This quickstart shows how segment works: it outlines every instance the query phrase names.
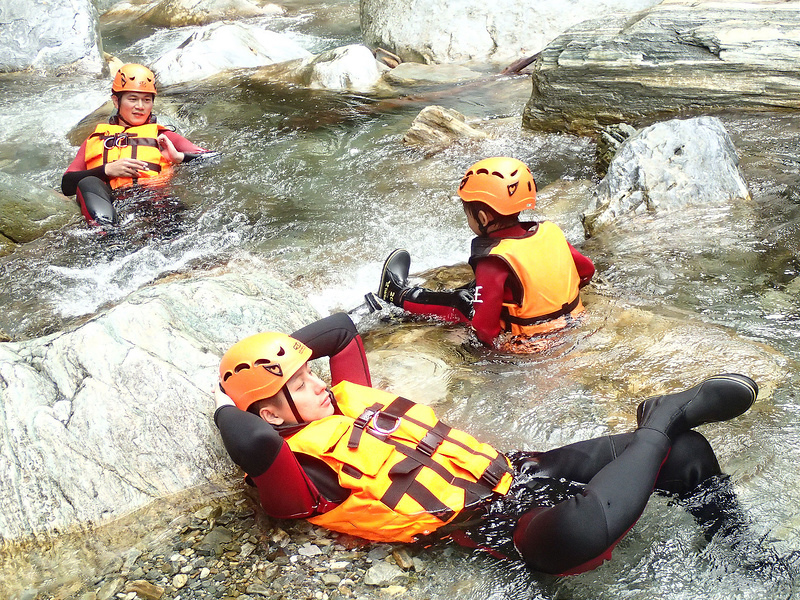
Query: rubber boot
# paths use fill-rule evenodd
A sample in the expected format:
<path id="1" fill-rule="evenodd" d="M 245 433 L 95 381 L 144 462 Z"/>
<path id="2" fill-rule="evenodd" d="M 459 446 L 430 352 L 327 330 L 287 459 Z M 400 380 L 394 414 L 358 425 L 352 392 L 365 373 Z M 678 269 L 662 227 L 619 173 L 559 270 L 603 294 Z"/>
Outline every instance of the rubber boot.
<path id="1" fill-rule="evenodd" d="M 395 249 L 387 258 L 384 263 L 378 292 L 378 296 L 385 301 L 401 307 L 404 294 L 408 291 L 407 282 L 411 259 L 409 253 L 403 249 Z"/>
<path id="2" fill-rule="evenodd" d="M 758 391 L 757 385 L 751 378 L 738 374 L 718 374 L 685 391 L 649 398 L 640 403 L 637 410 L 637 422 L 640 428 L 657 430 L 673 440 L 682 433 L 706 423 L 730 420 L 746 412 L 755 401 Z"/>

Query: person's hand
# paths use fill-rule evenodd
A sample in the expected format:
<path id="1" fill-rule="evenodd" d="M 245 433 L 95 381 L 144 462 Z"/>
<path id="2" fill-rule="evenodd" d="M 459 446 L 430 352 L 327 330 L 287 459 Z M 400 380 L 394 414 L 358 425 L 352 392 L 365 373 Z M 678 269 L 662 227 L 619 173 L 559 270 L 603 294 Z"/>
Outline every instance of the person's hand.
<path id="1" fill-rule="evenodd" d="M 177 164 L 182 163 L 184 159 L 184 153 L 177 150 L 172 142 L 164 133 L 157 136 L 157 142 L 163 156 L 167 157 L 170 162 Z"/>
<path id="2" fill-rule="evenodd" d="M 231 398 L 224 393 L 219 384 L 214 384 L 213 389 L 215 400 L 216 408 L 220 408 L 221 406 L 230 405 L 235 406 L 235 404 Z"/>
<path id="3" fill-rule="evenodd" d="M 110 178 L 117 178 L 121 177 L 130 178 L 135 178 L 139 176 L 139 172 L 147 169 L 149 164 L 144 161 L 131 158 L 125 158 L 107 163 L 104 168 L 105 174 Z"/>

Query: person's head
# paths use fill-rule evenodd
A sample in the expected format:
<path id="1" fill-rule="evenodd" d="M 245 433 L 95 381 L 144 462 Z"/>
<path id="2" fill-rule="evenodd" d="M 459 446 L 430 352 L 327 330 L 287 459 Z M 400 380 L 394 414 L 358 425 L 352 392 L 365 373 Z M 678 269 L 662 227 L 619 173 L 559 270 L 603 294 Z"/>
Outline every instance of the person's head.
<path id="1" fill-rule="evenodd" d="M 325 383 L 310 370 L 308 362 L 312 352 L 308 347 L 288 335 L 276 332 L 266 332 L 247 337 L 232 346 L 222 357 L 219 376 L 220 386 L 239 408 L 256 414 L 273 425 L 293 424 L 314 421 L 331 415 L 335 412 L 331 395 Z"/>
<path id="2" fill-rule="evenodd" d="M 518 222 L 519 213 L 523 210 L 535 208 L 536 190 L 535 182 L 529 168 L 519 160 L 506 157 L 492 157 L 477 162 L 468 169 L 461 181 L 458 192 L 463 204 L 469 226 L 476 235 L 485 235 L 490 232 L 511 226 Z"/>
<path id="3" fill-rule="evenodd" d="M 139 64 L 130 63 L 120 67 L 115 76 L 112 85 L 112 101 L 117 111 L 119 120 L 127 126 L 138 126 L 150 122 L 154 98 L 157 93 L 155 86 L 155 77 L 151 70 Z"/>

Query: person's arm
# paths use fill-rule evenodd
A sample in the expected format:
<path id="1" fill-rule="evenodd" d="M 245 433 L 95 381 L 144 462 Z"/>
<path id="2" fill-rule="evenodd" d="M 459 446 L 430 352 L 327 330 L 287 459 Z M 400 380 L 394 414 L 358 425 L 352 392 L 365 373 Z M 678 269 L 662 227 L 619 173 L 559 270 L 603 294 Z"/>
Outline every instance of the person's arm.
<path id="1" fill-rule="evenodd" d="M 85 160 L 85 148 L 86 142 L 84 141 L 72 162 L 64 173 L 62 177 L 61 185 L 62 193 L 67 196 L 71 196 L 77 194 L 77 187 L 80 180 L 88 176 L 94 176 L 108 182 L 109 178 L 105 173 L 104 164 L 92 169 L 88 169 Z"/>
<path id="2" fill-rule="evenodd" d="M 503 260 L 495 257 L 488 257 L 479 260 L 475 268 L 476 284 L 475 300 L 473 301 L 474 311 L 471 323 L 480 341 L 487 345 L 492 346 L 496 337 L 501 333 L 500 315 L 502 310 L 505 290 L 505 285 L 510 273 L 508 268 Z"/>
<path id="3" fill-rule="evenodd" d="M 580 279 L 579 287 L 582 288 L 590 282 L 595 272 L 595 267 L 592 261 L 577 250 L 570 244 L 568 245 Z"/>
<path id="4" fill-rule="evenodd" d="M 361 338 L 353 322 L 346 313 L 336 313 L 317 321 L 292 333 L 291 336 L 307 345 L 312 351 L 311 360 L 324 356 L 330 357 L 330 367 L 333 386 L 344 380 L 367 386 L 371 386 L 370 372 Z"/>
<path id="5" fill-rule="evenodd" d="M 289 447 L 271 425 L 256 415 L 239 409 L 231 403 L 219 403 L 214 419 L 231 459 L 247 473 L 258 488 L 263 509 L 270 515 L 277 518 L 302 518 L 317 514 L 319 507 L 325 502 L 300 465 Z"/>
<path id="6" fill-rule="evenodd" d="M 164 130 L 161 135 L 165 136 L 173 146 L 175 151 L 181 154 L 181 160 L 172 160 L 176 163 L 183 163 L 188 162 L 198 157 L 203 154 L 209 151 L 194 144 L 174 131 Z"/>

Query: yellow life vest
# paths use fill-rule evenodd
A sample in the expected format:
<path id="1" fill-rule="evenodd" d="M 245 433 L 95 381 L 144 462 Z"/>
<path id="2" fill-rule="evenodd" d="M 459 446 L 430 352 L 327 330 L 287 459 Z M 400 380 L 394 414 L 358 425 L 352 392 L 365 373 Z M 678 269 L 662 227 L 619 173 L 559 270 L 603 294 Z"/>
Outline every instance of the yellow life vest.
<path id="1" fill-rule="evenodd" d="M 99 124 L 87 140 L 85 148 L 85 160 L 87 168 L 91 169 L 124 158 L 134 158 L 148 162 L 148 169 L 141 172 L 138 178 L 111 178 L 110 186 L 115 189 L 137 183 L 147 185 L 157 185 L 163 183 L 171 174 L 172 164 L 160 151 L 156 138 L 166 127 L 154 123 L 126 128 L 123 125 Z"/>
<path id="2" fill-rule="evenodd" d="M 432 409 L 386 392 L 344 381 L 334 387 L 333 392 L 342 415 L 337 414 L 310 423 L 286 440 L 292 451 L 320 459 L 336 472 L 341 486 L 352 491 L 346 500 L 328 512 L 309 518 L 310 522 L 332 530 L 372 540 L 410 542 L 455 520 L 465 509 L 476 508 L 495 495 L 507 493 L 512 480 L 508 459 L 489 445 L 479 442 L 467 433 L 451 428 L 437 419 Z"/>
<path id="3" fill-rule="evenodd" d="M 566 238 L 558 226 L 545 220 L 528 235 L 517 238 L 474 238 L 470 263 L 474 266 L 479 258 L 490 256 L 498 256 L 509 266 L 516 279 L 512 282 L 513 302 L 504 302 L 501 318 L 502 329 L 516 335 L 531 336 L 563 327 L 567 323 L 563 316 L 580 314 L 584 310 L 579 295 L 580 278 Z"/>

